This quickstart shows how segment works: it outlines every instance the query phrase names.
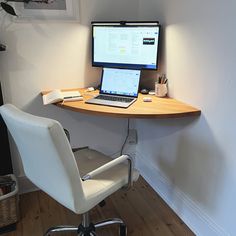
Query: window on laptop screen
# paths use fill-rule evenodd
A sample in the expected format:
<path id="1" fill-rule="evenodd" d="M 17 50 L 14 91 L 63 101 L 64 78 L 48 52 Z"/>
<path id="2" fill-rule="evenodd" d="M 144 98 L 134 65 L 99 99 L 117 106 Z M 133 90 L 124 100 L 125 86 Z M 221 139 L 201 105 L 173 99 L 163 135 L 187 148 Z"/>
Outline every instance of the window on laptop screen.
<path id="1" fill-rule="evenodd" d="M 125 69 L 105 68 L 103 70 L 101 88 L 101 93 L 116 95 L 130 96 L 137 97 L 140 78 L 140 70 Z"/>

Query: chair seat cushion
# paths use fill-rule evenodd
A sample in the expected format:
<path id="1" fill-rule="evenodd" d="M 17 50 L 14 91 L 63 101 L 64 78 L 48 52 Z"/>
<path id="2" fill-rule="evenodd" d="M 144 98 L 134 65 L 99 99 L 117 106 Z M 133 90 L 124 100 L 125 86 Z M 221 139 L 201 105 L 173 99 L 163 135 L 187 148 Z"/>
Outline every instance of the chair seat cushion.
<path id="1" fill-rule="evenodd" d="M 117 165 L 106 171 L 96 176 L 92 180 L 83 181 L 82 184 L 83 189 L 86 200 L 86 205 L 84 208 L 83 213 L 89 210 L 110 195 L 127 184 L 128 182 L 128 166 L 126 163 Z M 81 177 L 93 170 L 99 167 L 112 160 L 111 158 L 97 151 L 90 149 L 83 149 L 74 153 Z M 133 180 L 136 181 L 139 176 L 139 172 L 134 169 L 133 172 Z"/>

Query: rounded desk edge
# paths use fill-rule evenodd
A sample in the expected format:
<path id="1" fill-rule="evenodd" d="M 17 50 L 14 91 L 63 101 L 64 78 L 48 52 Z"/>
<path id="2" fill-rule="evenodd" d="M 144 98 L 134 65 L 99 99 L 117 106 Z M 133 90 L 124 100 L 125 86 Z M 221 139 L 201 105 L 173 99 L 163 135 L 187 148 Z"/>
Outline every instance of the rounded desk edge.
<path id="1" fill-rule="evenodd" d="M 144 119 L 159 118 L 157 119 L 166 118 L 174 118 L 189 117 L 200 116 L 201 112 L 200 110 L 189 105 L 172 98 L 164 97 L 166 98 L 159 98 L 152 95 L 152 102 L 143 102 L 143 97 L 148 95 L 139 94 L 137 101 L 127 108 L 120 108 L 97 105 L 87 104 L 86 105 L 85 101 L 77 101 L 60 103 L 54 104 L 64 109 L 66 109 L 87 114 L 104 116 L 108 116 L 120 118 L 140 118 Z M 64 91 L 74 90 L 78 90 L 84 98 L 86 100 L 90 98 L 90 95 L 94 95 L 98 94 L 98 90 L 89 93 L 84 89 L 80 89 L 65 89 Z M 40 94 L 43 95 L 50 91 L 45 91 Z"/>
<path id="2" fill-rule="evenodd" d="M 200 110 L 189 105 L 172 98 L 159 98 L 155 96 L 151 96 L 153 101 L 151 102 L 143 102 L 143 97 L 146 95 L 139 94 L 137 101 L 128 108 L 118 108 L 98 105 L 86 104 L 85 101 L 92 96 L 89 96 L 85 89 L 66 89 L 69 90 L 79 90 L 81 94 L 85 100 L 81 101 L 70 102 L 58 103 L 56 105 L 64 109 L 66 109 L 87 114 L 103 116 L 108 116 L 120 118 L 140 118 L 144 119 L 159 118 L 175 118 L 200 116 L 201 112 Z M 98 91 L 93 91 L 88 93 L 94 95 L 98 94 Z M 43 95 L 48 92 L 42 92 Z"/>
<path id="3" fill-rule="evenodd" d="M 106 116 L 118 118 L 131 118 L 148 119 L 152 119 L 156 118 L 160 119 L 173 118 L 195 117 L 196 117 L 200 116 L 201 112 L 200 110 L 187 111 L 183 112 L 175 113 L 161 113 L 157 114 L 149 113 L 124 113 L 118 113 L 103 111 L 99 111 L 77 107 L 69 106 L 65 104 L 57 103 L 59 104 L 54 104 L 61 108 L 90 115 Z"/>

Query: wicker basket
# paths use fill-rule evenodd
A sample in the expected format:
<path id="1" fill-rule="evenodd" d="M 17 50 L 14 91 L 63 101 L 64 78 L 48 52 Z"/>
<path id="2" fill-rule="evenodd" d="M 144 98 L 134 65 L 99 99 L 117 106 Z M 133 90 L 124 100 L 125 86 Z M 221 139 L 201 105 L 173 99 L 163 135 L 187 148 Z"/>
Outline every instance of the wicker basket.
<path id="1" fill-rule="evenodd" d="M 0 196 L 0 228 L 16 223 L 18 220 L 19 213 L 18 208 L 18 186 L 17 181 L 11 192 L 2 196 Z M 12 179 L 16 181 L 16 179 L 14 175 L 9 175 Z"/>

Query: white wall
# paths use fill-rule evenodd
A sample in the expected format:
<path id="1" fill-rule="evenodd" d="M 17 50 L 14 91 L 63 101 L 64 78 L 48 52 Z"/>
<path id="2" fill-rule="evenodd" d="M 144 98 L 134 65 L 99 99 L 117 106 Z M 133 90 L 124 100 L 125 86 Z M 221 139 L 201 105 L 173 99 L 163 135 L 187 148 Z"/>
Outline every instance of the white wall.
<path id="1" fill-rule="evenodd" d="M 236 72 L 235 68 L 236 56 L 236 35 L 235 24 L 236 18 L 235 11 L 236 5 L 235 1 L 204 0 L 194 1 L 149 0 L 144 2 L 140 0 L 140 19 L 159 19 L 163 25 L 163 31 L 162 70 L 166 72 L 169 80 L 170 95 L 178 99 L 202 109 L 202 116 L 198 119 L 188 118 L 184 119 L 154 120 L 136 120 L 139 137 L 139 143 L 137 149 L 137 155 L 142 173 L 151 184 L 198 235 L 236 235 L 236 207 L 235 203 L 236 195 L 236 147 L 235 142 L 236 138 L 235 125 L 236 110 L 234 103 L 236 99 Z"/>
<path id="2" fill-rule="evenodd" d="M 7 51 L 0 54 L 0 65 L 1 81 L 5 103 L 12 103 L 28 112 L 35 114 L 58 119 L 62 124 L 66 128 L 71 132 L 72 146 L 83 146 L 88 145 L 109 154 L 115 153 L 119 151 L 126 135 L 127 119 L 110 119 L 106 117 L 96 117 L 60 109 L 51 105 L 47 106 L 43 106 L 40 94 L 41 91 L 56 88 L 67 88 L 91 86 L 99 84 L 100 74 L 100 69 L 91 68 L 90 57 L 90 22 L 93 20 L 131 20 L 135 19 L 138 11 L 138 0 L 132 0 L 128 1 L 123 0 L 119 1 L 111 0 L 87 0 L 80 3 L 80 11 L 81 19 L 80 23 L 56 22 L 12 22 L 10 17 L 5 15 L 3 11 L 0 12 L 0 42 L 7 45 Z M 24 176 L 22 168 L 15 146 L 12 144 L 12 155 L 15 174 L 20 177 Z M 25 191 L 28 189 L 21 189 Z"/>
<path id="3" fill-rule="evenodd" d="M 110 154 L 118 151 L 123 141 L 126 125 L 126 119 L 112 119 L 104 117 L 95 117 L 62 110 L 53 106 L 43 107 L 39 93 L 45 89 L 87 86 L 97 84 L 100 70 L 91 68 L 90 61 L 89 25 L 91 20 L 137 20 L 139 14 L 141 20 L 154 20 L 158 19 L 163 23 L 162 68 L 167 73 L 171 96 L 200 108 L 203 112 L 199 119 L 188 118 L 184 119 L 154 120 L 136 120 L 139 137 L 137 153 L 140 168 L 144 176 L 152 185 L 198 235 L 235 235 L 236 230 L 235 221 L 236 211 L 235 207 L 236 191 L 235 134 L 234 130 L 235 116 L 234 101 L 236 97 L 234 90 L 236 88 L 234 64 L 235 60 L 235 39 L 236 35 L 234 27 L 235 17 L 234 10 L 236 5 L 233 1 L 205 0 L 194 1 L 148 0 L 143 1 L 133 0 L 81 0 L 81 23 L 12 23 L 6 18 L 1 17 L 0 34 L 0 41 L 8 45 L 8 51 L 0 54 L 0 63 L 1 79 L 5 101 L 10 102 L 31 113 L 55 118 L 62 122 L 63 126 L 71 131 L 73 146 L 89 145 Z M 15 173 L 21 177 L 23 173 L 17 158 L 16 150 L 13 146 L 12 150 Z M 143 73 L 150 86 L 157 73 Z M 98 132 L 104 139 L 97 139 Z"/>

